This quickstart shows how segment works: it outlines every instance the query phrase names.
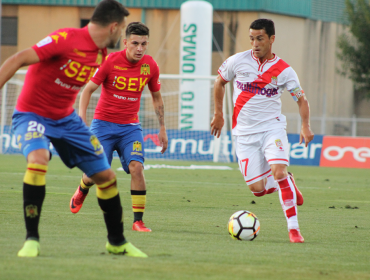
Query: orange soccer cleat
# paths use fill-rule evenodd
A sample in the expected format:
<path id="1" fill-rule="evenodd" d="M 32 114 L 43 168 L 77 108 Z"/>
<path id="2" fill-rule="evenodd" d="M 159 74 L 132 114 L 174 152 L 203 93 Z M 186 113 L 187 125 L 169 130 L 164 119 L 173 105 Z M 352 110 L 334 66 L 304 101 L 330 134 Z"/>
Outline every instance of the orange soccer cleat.
<path id="1" fill-rule="evenodd" d="M 137 221 L 133 223 L 133 225 L 132 230 L 142 232 L 149 232 L 153 231 L 149 228 L 147 228 L 142 220 L 138 221 Z"/>
<path id="2" fill-rule="evenodd" d="M 70 209 L 72 213 L 78 213 L 81 208 L 86 197 L 88 193 L 88 192 L 85 193 L 80 190 L 80 186 L 79 185 L 75 193 L 72 197 L 70 201 Z"/>
<path id="3" fill-rule="evenodd" d="M 289 232 L 289 234 L 290 242 L 295 243 L 304 243 L 304 239 L 302 235 L 301 235 L 299 230 L 297 229 L 291 229 Z"/>
<path id="4" fill-rule="evenodd" d="M 295 182 L 293 174 L 290 172 L 288 172 L 288 176 L 289 175 L 292 182 L 294 186 L 296 191 L 297 201 L 297 205 L 299 206 L 303 205 L 304 200 L 303 197 L 302 193 L 299 190 Z"/>

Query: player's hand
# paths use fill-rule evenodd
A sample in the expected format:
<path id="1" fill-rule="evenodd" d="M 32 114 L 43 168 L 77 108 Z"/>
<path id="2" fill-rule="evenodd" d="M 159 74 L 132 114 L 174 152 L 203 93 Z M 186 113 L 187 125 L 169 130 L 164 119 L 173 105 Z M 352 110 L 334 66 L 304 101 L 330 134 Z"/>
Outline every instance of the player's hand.
<path id="1" fill-rule="evenodd" d="M 165 127 L 163 127 L 165 126 L 161 127 L 160 131 L 158 135 L 158 136 L 160 143 L 160 144 L 162 148 L 161 152 L 162 154 L 167 150 L 168 144 L 168 139 Z"/>
<path id="2" fill-rule="evenodd" d="M 299 144 L 301 144 L 304 139 L 305 145 L 305 147 L 308 147 L 309 142 L 311 142 L 313 140 L 314 136 L 314 134 L 310 128 L 310 126 L 304 125 L 303 125 L 301 129 L 300 136 L 300 140 Z"/>
<path id="3" fill-rule="evenodd" d="M 224 125 L 224 119 L 222 114 L 215 114 L 211 123 L 211 135 L 213 135 L 218 138 L 220 137 L 222 128 Z"/>

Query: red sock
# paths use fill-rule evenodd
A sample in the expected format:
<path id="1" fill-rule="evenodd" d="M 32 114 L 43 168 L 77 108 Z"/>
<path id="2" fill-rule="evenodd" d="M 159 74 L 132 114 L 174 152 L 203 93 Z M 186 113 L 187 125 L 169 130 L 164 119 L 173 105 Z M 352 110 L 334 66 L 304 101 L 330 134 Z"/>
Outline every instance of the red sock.
<path id="1" fill-rule="evenodd" d="M 279 196 L 282 207 L 287 220 L 288 228 L 289 229 L 295 229 L 299 228 L 297 216 L 297 204 L 296 199 L 295 190 L 294 186 L 289 177 L 287 177 L 280 180 L 277 180 L 280 188 L 279 189 Z"/>

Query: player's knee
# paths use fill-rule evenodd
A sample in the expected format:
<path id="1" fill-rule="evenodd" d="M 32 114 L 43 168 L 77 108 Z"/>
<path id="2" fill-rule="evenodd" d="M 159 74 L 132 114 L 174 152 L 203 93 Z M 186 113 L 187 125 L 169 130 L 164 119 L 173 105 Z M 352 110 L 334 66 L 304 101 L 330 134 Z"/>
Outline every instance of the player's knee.
<path id="1" fill-rule="evenodd" d="M 288 175 L 286 170 L 284 169 L 279 169 L 275 171 L 273 175 L 275 180 L 280 180 L 286 178 Z"/>
<path id="2" fill-rule="evenodd" d="M 50 159 L 50 153 L 48 150 L 44 149 L 39 149 L 30 152 L 27 157 L 27 163 L 34 164 L 38 164 L 45 165 L 47 166 Z"/>
<path id="3" fill-rule="evenodd" d="M 287 170 L 287 166 L 283 164 L 273 164 L 275 165 L 271 165 L 272 174 L 273 174 L 275 180 L 280 180 L 286 178 L 288 175 Z"/>
<path id="4" fill-rule="evenodd" d="M 249 185 L 248 184 L 249 189 L 253 192 L 261 192 L 265 189 L 265 185 L 264 180 L 259 180 L 261 181 L 258 181 Z"/>
<path id="5" fill-rule="evenodd" d="M 89 177 L 84 173 L 82 177 L 82 180 L 84 184 L 88 186 L 92 186 L 95 182 Z"/>
<path id="6" fill-rule="evenodd" d="M 142 173 L 143 175 L 143 166 L 141 162 L 135 161 L 131 161 L 129 165 L 130 174 L 133 176 L 141 176 Z"/>
<path id="7" fill-rule="evenodd" d="M 112 180 L 116 178 L 116 176 L 112 169 L 110 168 L 103 171 L 99 172 L 95 174 L 90 177 L 93 181 L 94 182 L 98 185 L 100 185 Z"/>

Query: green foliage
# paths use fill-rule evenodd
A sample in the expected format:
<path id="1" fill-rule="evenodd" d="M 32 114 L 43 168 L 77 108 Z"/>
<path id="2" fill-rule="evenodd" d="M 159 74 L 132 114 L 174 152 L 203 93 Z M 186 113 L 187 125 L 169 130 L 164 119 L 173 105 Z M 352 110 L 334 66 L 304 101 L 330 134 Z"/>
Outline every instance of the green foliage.
<path id="1" fill-rule="evenodd" d="M 370 98 L 370 24 L 370 5 L 368 0 L 346 0 L 346 11 L 347 19 L 349 24 L 350 34 L 344 34 L 339 37 L 338 43 L 339 51 L 337 54 L 339 59 L 342 60 L 342 69 L 339 71 L 344 75 L 348 76 L 354 83 L 356 94 L 363 94 L 368 98 Z"/>
<path id="2" fill-rule="evenodd" d="M 150 169 L 145 171 L 148 191 L 144 222 L 154 231 L 150 233 L 134 232 L 130 229 L 133 218 L 130 195 L 130 176 L 121 171 L 116 171 L 121 199 L 124 210 L 125 234 L 129 241 L 149 255 L 147 259 L 110 255 L 105 252 L 106 232 L 102 214 L 95 197 L 95 189 L 92 189 L 78 215 L 70 213 L 68 204 L 81 177 L 79 169 L 68 170 L 56 155 L 50 163 L 47 176 L 46 196 L 40 220 L 41 254 L 37 259 L 18 258 L 16 254 L 23 244 L 25 233 L 22 211 L 22 182 L 26 166 L 24 156 L 0 155 L 0 280 L 11 280 L 36 279 L 41 280 L 60 279 L 77 280 L 130 279 L 169 280 L 194 279 L 199 280 L 208 279 L 289 280 L 310 279 L 327 280 L 370 279 L 369 256 L 370 234 L 370 214 L 369 169 L 342 169 L 299 166 L 289 167 L 305 199 L 304 205 L 298 207 L 300 227 L 305 240 L 305 244 L 290 244 L 285 221 L 277 193 L 258 198 L 253 196 L 246 186 L 237 164 L 228 164 L 234 169 L 229 171 L 205 170 Z M 261 223 L 261 231 L 253 242 L 231 240 L 226 227 L 230 215 L 239 210 L 249 210 L 256 214 Z M 197 162 L 161 162 L 168 165 L 213 164 Z M 119 166 L 119 161 L 115 158 L 112 164 L 115 171 Z"/>

